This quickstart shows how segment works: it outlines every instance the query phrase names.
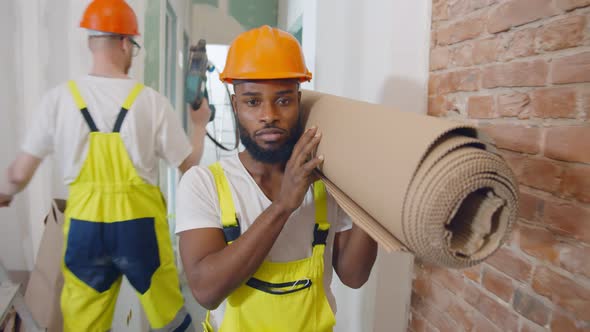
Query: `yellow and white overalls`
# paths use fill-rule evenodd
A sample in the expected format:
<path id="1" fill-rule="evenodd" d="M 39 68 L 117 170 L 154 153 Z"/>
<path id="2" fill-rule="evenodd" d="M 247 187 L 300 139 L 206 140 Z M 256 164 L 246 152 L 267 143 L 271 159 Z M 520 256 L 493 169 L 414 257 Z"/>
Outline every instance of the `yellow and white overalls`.
<path id="1" fill-rule="evenodd" d="M 137 83 L 123 105 L 112 133 L 99 132 L 74 81 L 70 81 L 68 85 L 74 100 L 90 129 L 87 157 L 76 180 L 69 187 L 69 195 L 65 216 L 64 234 L 65 238 L 63 270 L 65 280 L 61 298 L 61 305 L 64 317 L 64 331 L 106 331 L 110 329 L 122 277 L 124 274 L 136 291 L 152 328 L 157 331 L 184 331 L 192 325 L 191 318 L 185 310 L 167 224 L 165 203 L 158 187 L 145 182 L 138 174 L 132 163 L 119 133 L 124 119 L 136 98 L 142 91 L 144 85 Z"/>
<path id="2" fill-rule="evenodd" d="M 323 279 L 324 269 L 324 252 L 330 226 L 327 219 L 327 202 L 324 184 L 320 181 L 313 184 L 314 194 L 316 224 L 313 230 L 312 256 L 300 260 L 287 262 L 275 262 L 265 261 L 250 279 L 231 294 L 226 300 L 225 312 L 219 332 L 317 332 L 332 331 L 335 324 L 335 318 L 325 294 Z M 238 238 L 241 233 L 228 181 L 220 164 L 216 163 L 209 167 L 214 177 L 219 199 L 223 229 L 226 242 L 230 244 Z M 206 332 L 214 331 L 210 324 L 208 315 L 203 327 Z"/>

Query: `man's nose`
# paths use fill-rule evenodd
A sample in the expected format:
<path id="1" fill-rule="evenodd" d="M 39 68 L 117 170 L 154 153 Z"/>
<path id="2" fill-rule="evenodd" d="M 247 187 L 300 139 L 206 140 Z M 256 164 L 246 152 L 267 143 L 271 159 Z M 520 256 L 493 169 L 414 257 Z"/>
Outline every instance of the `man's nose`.
<path id="1" fill-rule="evenodd" d="M 261 112 L 260 121 L 266 123 L 274 123 L 278 121 L 280 115 L 275 104 L 271 102 L 263 102 L 261 106 Z"/>

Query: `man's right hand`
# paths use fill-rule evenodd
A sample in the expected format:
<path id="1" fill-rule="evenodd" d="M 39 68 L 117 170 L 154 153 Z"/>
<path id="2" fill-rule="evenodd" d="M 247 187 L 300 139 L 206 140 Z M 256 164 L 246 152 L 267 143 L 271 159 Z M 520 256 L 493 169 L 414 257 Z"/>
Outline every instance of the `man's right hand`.
<path id="1" fill-rule="evenodd" d="M 193 125 L 199 128 L 204 128 L 208 123 L 211 116 L 211 112 L 207 98 L 203 98 L 200 106 L 197 110 L 191 108 L 190 116 L 192 121 Z"/>
<path id="2" fill-rule="evenodd" d="M 295 146 L 292 154 L 286 165 L 285 172 L 283 176 L 280 193 L 276 203 L 291 213 L 301 205 L 310 185 L 318 179 L 314 172 L 317 167 L 321 165 L 324 159 L 322 155 L 311 158 L 312 153 L 318 145 L 321 139 L 321 133 L 314 127 L 309 129 L 304 133 Z"/>
<path id="3" fill-rule="evenodd" d="M 0 208 L 5 207 L 9 207 L 12 201 L 13 197 L 5 194 L 0 193 Z"/>
<path id="4" fill-rule="evenodd" d="M 316 178 L 313 170 L 322 163 L 323 157 L 310 158 L 311 154 L 321 140 L 316 127 L 305 132 L 295 146 L 291 157 L 287 163 L 283 177 L 279 194 L 272 204 L 260 214 L 243 234 L 231 245 L 227 246 L 222 230 L 217 228 L 201 228 L 181 232 L 179 242 L 180 253 L 192 293 L 200 304 L 210 310 L 214 310 L 236 289 L 243 284 L 259 269 L 260 265 L 264 262 L 292 212 L 300 206 L 310 186 Z M 191 200 L 185 197 L 179 204 L 190 204 Z M 181 188 L 187 185 L 181 182 Z"/>

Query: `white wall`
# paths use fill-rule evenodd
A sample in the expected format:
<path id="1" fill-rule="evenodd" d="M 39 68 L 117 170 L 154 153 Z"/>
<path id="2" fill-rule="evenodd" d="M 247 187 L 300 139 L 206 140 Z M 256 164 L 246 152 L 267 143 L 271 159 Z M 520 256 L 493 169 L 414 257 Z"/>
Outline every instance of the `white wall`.
<path id="1" fill-rule="evenodd" d="M 388 1 L 372 0 L 360 2 L 327 0 L 317 2 L 316 77 L 316 87 L 320 90 L 358 99 L 390 105 L 405 111 L 426 113 L 427 93 L 430 20 L 430 11 L 431 1 L 424 0 L 414 1 Z"/>
<path id="2" fill-rule="evenodd" d="M 304 0 L 303 33 L 303 47 L 308 66 L 314 75 L 313 87 L 319 91 L 370 102 L 388 105 L 400 110 L 425 114 L 427 109 L 427 93 L 430 20 L 431 0 L 393 1 L 369 0 L 365 1 L 345 0 Z M 411 290 L 413 259 L 409 254 L 390 254 L 380 251 L 377 263 L 368 284 L 359 290 L 348 289 L 337 280 L 333 284 L 338 306 L 336 331 L 406 331 Z"/>
<path id="3" fill-rule="evenodd" d="M 68 25 L 78 23 L 69 15 L 78 6 L 83 6 L 83 2 L 77 1 L 56 0 L 51 2 L 13 1 L 3 1 L 6 10 L 1 11 L 1 23 L 11 25 L 4 31 L 15 31 L 9 38 L 5 53 L 0 56 L 1 63 L 12 63 L 12 67 L 5 71 L 11 79 L 4 79 L 12 86 L 1 89 L 8 96 L 1 99 L 9 105 L 3 106 L 3 120 L 13 124 L 12 128 L 2 133 L 8 137 L 0 142 L 0 148 L 3 152 L 1 166 L 2 172 L 15 157 L 43 91 L 61 82 L 83 65 L 83 57 L 79 54 L 80 45 L 71 45 L 70 41 L 76 39 L 76 33 L 68 29 Z M 66 191 L 61 181 L 61 175 L 58 167 L 53 167 L 53 160 L 49 157 L 42 165 L 26 191 L 18 195 L 12 208 L 0 210 L 0 217 L 10 219 L 8 223 L 17 224 L 18 228 L 9 229 L 1 235 L 9 239 L 0 243 L 0 257 L 10 269 L 31 269 L 43 230 L 42 223 L 44 216 L 50 205 L 50 197 L 64 197 Z M 8 245 L 17 240 L 20 246 Z"/>
<path id="4" fill-rule="evenodd" d="M 4 13 L 0 23 L 0 29 L 7 32 L 4 37 L 3 42 L 5 46 L 5 50 L 0 57 L 0 71 L 3 75 L 0 86 L 0 175 L 4 175 L 4 171 L 9 165 L 13 157 L 18 149 L 14 143 L 19 127 L 19 115 L 16 111 L 22 108 L 23 99 L 18 92 L 18 83 L 19 72 L 17 64 L 17 51 L 16 47 L 20 40 L 22 32 L 18 24 L 18 9 L 16 3 L 11 1 L 0 3 L 0 13 Z M 0 234 L 0 259 L 9 269 L 18 270 L 26 270 L 28 265 L 25 259 L 25 252 L 31 255 L 32 247 L 23 243 L 22 239 L 28 231 L 28 226 L 24 219 L 23 201 L 19 198 L 14 201 L 11 209 L 0 209 L 0 223 L 2 230 Z"/>

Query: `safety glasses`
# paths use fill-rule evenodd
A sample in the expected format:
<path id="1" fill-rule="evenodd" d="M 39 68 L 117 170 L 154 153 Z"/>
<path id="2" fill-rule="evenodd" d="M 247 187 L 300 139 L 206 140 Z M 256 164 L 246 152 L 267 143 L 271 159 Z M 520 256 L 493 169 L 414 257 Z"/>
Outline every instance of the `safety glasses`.
<path id="1" fill-rule="evenodd" d="M 133 55 L 134 57 L 138 55 L 141 49 L 141 47 L 133 38 L 129 37 L 129 41 L 132 43 L 133 47 Z"/>
<path id="2" fill-rule="evenodd" d="M 141 47 L 132 37 L 128 36 L 120 36 L 121 40 L 127 39 L 129 40 L 133 47 L 132 53 L 133 57 L 137 56 L 139 53 L 141 49 Z"/>

